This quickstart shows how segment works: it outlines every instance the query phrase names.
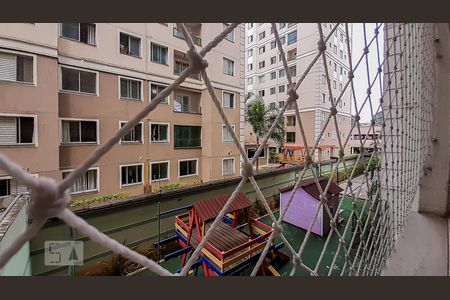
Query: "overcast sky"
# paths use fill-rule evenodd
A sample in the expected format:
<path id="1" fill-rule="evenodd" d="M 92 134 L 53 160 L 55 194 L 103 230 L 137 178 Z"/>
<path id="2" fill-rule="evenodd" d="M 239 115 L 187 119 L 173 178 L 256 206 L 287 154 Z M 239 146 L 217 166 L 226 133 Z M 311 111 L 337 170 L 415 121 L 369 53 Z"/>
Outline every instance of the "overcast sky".
<path id="1" fill-rule="evenodd" d="M 367 90 L 369 86 L 367 75 L 366 59 L 363 59 L 356 70 L 354 80 L 355 92 L 358 108 L 359 110 L 367 96 Z M 364 38 L 364 25 L 361 23 L 353 23 L 353 37 L 352 44 L 353 48 L 352 57 L 353 69 L 355 66 L 363 54 L 365 45 Z M 369 47 L 368 62 L 370 81 L 373 81 L 378 69 L 378 60 L 376 39 L 375 39 Z M 379 106 L 380 90 L 380 84 L 377 77 L 377 82 L 373 85 L 371 97 L 372 106 L 375 114 Z M 365 23 L 365 28 L 367 43 L 374 37 L 376 25 L 375 23 Z M 371 119 L 371 115 L 369 103 L 366 103 L 361 112 L 361 122 L 369 122 Z M 383 40 L 383 27 L 380 27 L 378 36 L 378 40 L 380 55 L 380 62 L 382 63 L 384 47 Z M 352 114 L 354 115 L 356 111 L 353 98 L 352 99 Z"/>

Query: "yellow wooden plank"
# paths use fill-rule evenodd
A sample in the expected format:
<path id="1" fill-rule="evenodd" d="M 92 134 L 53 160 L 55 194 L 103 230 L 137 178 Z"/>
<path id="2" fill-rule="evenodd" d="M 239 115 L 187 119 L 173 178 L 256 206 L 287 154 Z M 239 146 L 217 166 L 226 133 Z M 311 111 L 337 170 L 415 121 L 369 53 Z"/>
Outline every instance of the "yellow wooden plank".
<path id="1" fill-rule="evenodd" d="M 266 242 L 263 243 L 258 245 L 252 248 L 251 248 L 247 251 L 240 254 L 236 256 L 231 258 L 223 263 L 224 267 L 225 268 L 226 268 L 234 263 L 235 263 L 244 258 L 247 256 L 249 256 L 255 252 L 259 250 L 264 248 L 266 244 Z"/>

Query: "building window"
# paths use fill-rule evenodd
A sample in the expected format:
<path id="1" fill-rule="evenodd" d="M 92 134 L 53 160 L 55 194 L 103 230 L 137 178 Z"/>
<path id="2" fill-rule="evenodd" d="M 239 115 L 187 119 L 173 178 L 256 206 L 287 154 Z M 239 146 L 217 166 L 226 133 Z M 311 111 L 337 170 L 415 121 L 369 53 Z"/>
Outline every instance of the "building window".
<path id="1" fill-rule="evenodd" d="M 150 141 L 152 142 L 167 143 L 169 142 L 169 124 L 151 123 L 150 126 Z"/>
<path id="2" fill-rule="evenodd" d="M 201 148 L 201 126 L 186 126 L 174 125 L 174 148 Z"/>
<path id="3" fill-rule="evenodd" d="M 334 63 L 334 71 L 337 72 L 337 65 L 338 64 Z"/>
<path id="4" fill-rule="evenodd" d="M 183 71 L 189 67 L 189 63 L 181 61 L 175 61 L 174 70 L 174 74 L 176 75 L 180 75 Z"/>
<path id="5" fill-rule="evenodd" d="M 226 58 L 223 58 L 223 73 L 227 75 L 234 76 L 234 61 L 231 60 Z"/>
<path id="6" fill-rule="evenodd" d="M 153 100 L 154 100 L 154 98 L 164 90 L 167 86 L 151 83 L 150 86 L 150 101 Z M 159 102 L 162 103 L 163 103 L 167 104 L 169 100 L 169 96 L 166 96 L 163 101 Z"/>
<path id="7" fill-rule="evenodd" d="M 66 38 L 87 44 L 92 45 L 96 45 L 96 25 L 88 23 L 61 23 L 61 36 Z"/>
<path id="8" fill-rule="evenodd" d="M 247 83 L 248 85 L 252 85 L 253 83 L 253 77 L 251 77 L 247 79 Z"/>
<path id="9" fill-rule="evenodd" d="M 295 77 L 296 75 L 296 67 L 294 64 L 292 67 L 291 65 L 288 69 L 291 76 L 291 77 Z"/>
<path id="10" fill-rule="evenodd" d="M 140 184 L 144 181 L 142 181 L 143 176 L 143 165 L 141 164 L 136 164 L 138 165 L 133 165 L 121 166 L 121 186 L 126 186 L 131 185 Z"/>
<path id="11" fill-rule="evenodd" d="M 142 81 L 119 77 L 120 79 L 120 97 L 121 99 L 142 100 Z"/>
<path id="12" fill-rule="evenodd" d="M 260 63 L 259 61 L 259 67 L 260 69 L 265 67 L 265 61 L 261 61 Z"/>
<path id="13" fill-rule="evenodd" d="M 264 31 L 260 33 L 259 34 L 259 40 L 261 40 L 265 38 L 265 31 Z"/>
<path id="14" fill-rule="evenodd" d="M 261 75 L 258 77 L 259 81 L 258 79 L 259 83 L 263 83 L 265 80 L 265 75 Z"/>
<path id="15" fill-rule="evenodd" d="M 322 84 L 325 84 L 326 82 L 326 75 L 322 74 Z"/>
<path id="16" fill-rule="evenodd" d="M 0 116 L 0 145 L 33 144 L 35 144 L 34 136 L 35 126 L 35 117 L 25 117 L 17 116 L 19 117 Z"/>
<path id="17" fill-rule="evenodd" d="M 271 60 L 271 64 L 275 64 L 276 62 L 276 56 L 272 56 L 274 57 L 271 57 L 270 62 Z"/>
<path id="18" fill-rule="evenodd" d="M 261 54 L 265 52 L 265 46 L 263 46 L 259 48 L 259 54 Z"/>
<path id="19" fill-rule="evenodd" d="M 256 152 L 256 149 L 252 148 L 253 149 L 247 149 L 247 157 L 250 159 L 252 159 Z M 260 153 L 259 158 L 264 158 L 265 156 L 265 149 L 263 148 Z"/>
<path id="20" fill-rule="evenodd" d="M 279 76 L 277 77 L 284 77 L 285 75 L 285 69 L 280 69 L 279 72 Z"/>
<path id="21" fill-rule="evenodd" d="M 97 121 L 91 121 L 69 120 L 62 120 L 62 143 L 66 144 L 67 143 L 98 143 L 97 136 Z"/>
<path id="22" fill-rule="evenodd" d="M 343 68 L 344 67 L 340 66 L 340 75 L 343 75 Z"/>
<path id="23" fill-rule="evenodd" d="M 325 102 L 326 97 L 324 93 L 322 93 L 321 96 L 322 103 L 326 103 Z"/>
<path id="24" fill-rule="evenodd" d="M 155 181 L 168 180 L 170 179 L 169 172 L 169 163 L 170 162 L 167 161 L 163 162 L 153 162 L 149 165 L 151 165 L 151 182 Z"/>
<path id="25" fill-rule="evenodd" d="M 343 52 L 344 51 L 340 50 L 340 54 L 339 55 L 342 60 L 343 57 Z"/>
<path id="26" fill-rule="evenodd" d="M 222 175 L 231 175 L 235 173 L 235 167 L 234 169 L 235 163 L 235 159 L 233 158 L 226 158 L 222 160 Z"/>
<path id="27" fill-rule="evenodd" d="M 333 80 L 333 89 L 336 89 L 337 85 L 337 84 L 336 80 Z"/>
<path id="28" fill-rule="evenodd" d="M 175 98 L 173 111 L 176 112 L 190 113 L 199 114 L 201 113 L 201 107 L 198 105 L 193 104 L 195 103 L 191 103 L 190 98 L 188 95 L 176 95 Z"/>
<path id="29" fill-rule="evenodd" d="M 143 124 L 141 123 L 140 123 L 133 128 L 125 135 L 122 137 L 121 142 L 122 143 L 142 143 L 143 141 L 142 136 L 143 136 L 142 132 L 143 128 Z M 121 128 L 125 126 L 126 124 L 126 122 L 120 122 L 120 126 Z"/>
<path id="30" fill-rule="evenodd" d="M 251 29 L 253 27 L 253 23 L 248 23 L 248 29 Z"/>
<path id="31" fill-rule="evenodd" d="M 342 91 L 343 87 L 342 83 L 340 83 L 339 86 L 339 90 Z"/>
<path id="32" fill-rule="evenodd" d="M 33 83 L 34 79 L 34 62 L 33 57 L 24 55 L 8 53 L 4 52 L 0 52 L 0 80 L 5 81 L 20 82 L 29 83 Z"/>
<path id="33" fill-rule="evenodd" d="M 93 72 L 83 71 L 76 69 L 61 67 L 62 90 L 69 91 L 73 91 L 83 93 L 95 94 L 97 90 L 97 73 Z"/>
<path id="34" fill-rule="evenodd" d="M 276 79 L 276 72 L 274 71 L 275 72 L 271 72 L 270 75 L 270 79 L 272 80 Z"/>
<path id="35" fill-rule="evenodd" d="M 251 63 L 249 64 L 248 65 L 248 71 L 251 71 L 253 68 L 253 64 Z"/>
<path id="36" fill-rule="evenodd" d="M 295 126 L 296 124 L 296 117 L 294 116 L 287 116 L 286 119 L 286 125 L 289 126 Z"/>
<path id="37" fill-rule="evenodd" d="M 73 194 L 98 191 L 98 169 L 90 169 L 87 171 L 82 175 L 78 177 L 72 186 L 69 190 L 70 193 Z M 63 179 L 67 177 L 72 172 L 70 171 L 63 171 L 62 174 Z"/>
<path id="38" fill-rule="evenodd" d="M 135 56 L 140 57 L 140 49 L 141 39 L 121 32 L 120 35 L 120 40 L 119 45 L 120 49 L 120 53 Z"/>
<path id="39" fill-rule="evenodd" d="M 253 55 L 253 49 L 249 49 L 247 52 L 247 56 L 249 57 L 252 57 Z"/>
<path id="40" fill-rule="evenodd" d="M 279 89 L 279 93 L 284 93 L 285 91 L 285 85 L 281 85 L 277 88 Z"/>
<path id="41" fill-rule="evenodd" d="M 198 159 L 193 159 L 189 160 L 180 160 L 179 163 L 179 177 L 192 176 L 198 175 L 197 170 Z"/>
<path id="42" fill-rule="evenodd" d="M 154 62 L 166 65 L 168 64 L 168 48 L 154 43 L 151 43 L 151 60 Z"/>
<path id="43" fill-rule="evenodd" d="M 226 35 L 225 39 L 229 41 L 234 42 L 234 30 L 231 31 L 231 32 Z M 226 29 L 230 26 L 230 24 L 224 23 L 223 26 L 224 31 Z"/>
<path id="44" fill-rule="evenodd" d="M 276 41 L 272 41 L 271 44 L 271 49 L 274 49 L 276 46 Z"/>
<path id="45" fill-rule="evenodd" d="M 11 195 L 11 179 L 7 178 L 9 179 L 0 178 L 0 197 L 8 196 Z"/>
<path id="46" fill-rule="evenodd" d="M 260 97 L 264 97 L 265 95 L 265 90 L 263 89 L 262 91 L 261 89 L 258 93 L 258 94 Z"/>
<path id="47" fill-rule="evenodd" d="M 295 132 L 286 132 L 286 142 L 289 143 L 295 143 Z"/>
<path id="48" fill-rule="evenodd" d="M 269 102 L 269 108 L 270 110 L 274 110 L 276 107 L 276 106 L 275 102 L 271 102 L 270 104 Z"/>
<path id="49" fill-rule="evenodd" d="M 233 93 L 228 92 L 224 91 L 222 97 L 223 95 L 222 103 L 224 108 L 229 108 L 234 109 L 234 98 L 235 94 Z"/>
<path id="50" fill-rule="evenodd" d="M 337 53 L 337 46 L 335 45 L 334 44 L 333 51 L 336 55 Z"/>
<path id="51" fill-rule="evenodd" d="M 248 36 L 248 43 L 252 43 L 253 41 L 253 35 L 249 35 L 251 36 Z"/>
<path id="52" fill-rule="evenodd" d="M 282 108 L 284 106 L 285 102 L 286 101 L 279 101 L 279 108 Z"/>
<path id="53" fill-rule="evenodd" d="M 280 44 L 283 45 L 286 41 L 286 36 L 284 35 L 282 36 L 280 36 Z"/>
<path id="54" fill-rule="evenodd" d="M 286 23 L 279 23 L 279 29 L 283 29 L 286 25 Z"/>
<path id="55" fill-rule="evenodd" d="M 292 31 L 294 32 L 290 32 L 288 35 L 288 45 L 295 43 L 297 40 L 297 31 Z"/>
<path id="56" fill-rule="evenodd" d="M 275 87 L 271 87 L 270 90 L 270 95 L 274 95 L 276 92 L 276 88 Z"/>
<path id="57" fill-rule="evenodd" d="M 222 142 L 232 142 L 234 141 L 232 135 L 232 134 L 228 129 L 226 125 L 222 125 Z M 235 126 L 233 125 L 231 125 L 232 129 L 235 130 Z"/>

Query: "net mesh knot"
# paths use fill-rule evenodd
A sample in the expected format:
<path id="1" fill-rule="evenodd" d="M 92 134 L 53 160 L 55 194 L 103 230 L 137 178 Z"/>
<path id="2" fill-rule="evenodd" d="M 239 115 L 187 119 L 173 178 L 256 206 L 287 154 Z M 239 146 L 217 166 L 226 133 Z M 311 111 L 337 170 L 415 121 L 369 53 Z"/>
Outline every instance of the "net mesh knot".
<path id="1" fill-rule="evenodd" d="M 36 185 L 32 188 L 31 193 L 31 203 L 29 207 L 29 214 L 31 218 L 41 219 L 45 219 L 56 216 L 63 210 L 67 207 L 70 202 L 71 198 L 69 193 L 67 190 L 60 194 L 56 181 L 50 178 L 46 177 L 36 178 Z"/>
<path id="2" fill-rule="evenodd" d="M 191 64 L 193 73 L 197 74 L 203 71 L 208 66 L 208 62 L 202 58 L 202 57 L 195 49 L 191 49 L 187 51 L 186 55 Z"/>

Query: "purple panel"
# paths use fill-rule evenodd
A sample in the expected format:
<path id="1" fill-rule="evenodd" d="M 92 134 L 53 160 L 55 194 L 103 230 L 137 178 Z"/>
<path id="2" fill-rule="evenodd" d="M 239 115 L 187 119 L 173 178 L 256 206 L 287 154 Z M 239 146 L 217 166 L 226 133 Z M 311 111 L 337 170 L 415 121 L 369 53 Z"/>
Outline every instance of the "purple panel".
<path id="1" fill-rule="evenodd" d="M 304 229 L 307 230 L 309 229 L 318 209 L 320 202 L 314 198 L 304 190 L 300 187 L 296 192 L 292 201 L 290 205 L 283 218 L 283 221 Z M 292 190 L 290 191 L 282 192 L 280 196 L 280 212 L 285 209 L 289 200 Z M 316 234 L 322 236 L 321 219 L 322 217 L 320 213 L 319 213 L 315 221 L 311 231 Z"/>

